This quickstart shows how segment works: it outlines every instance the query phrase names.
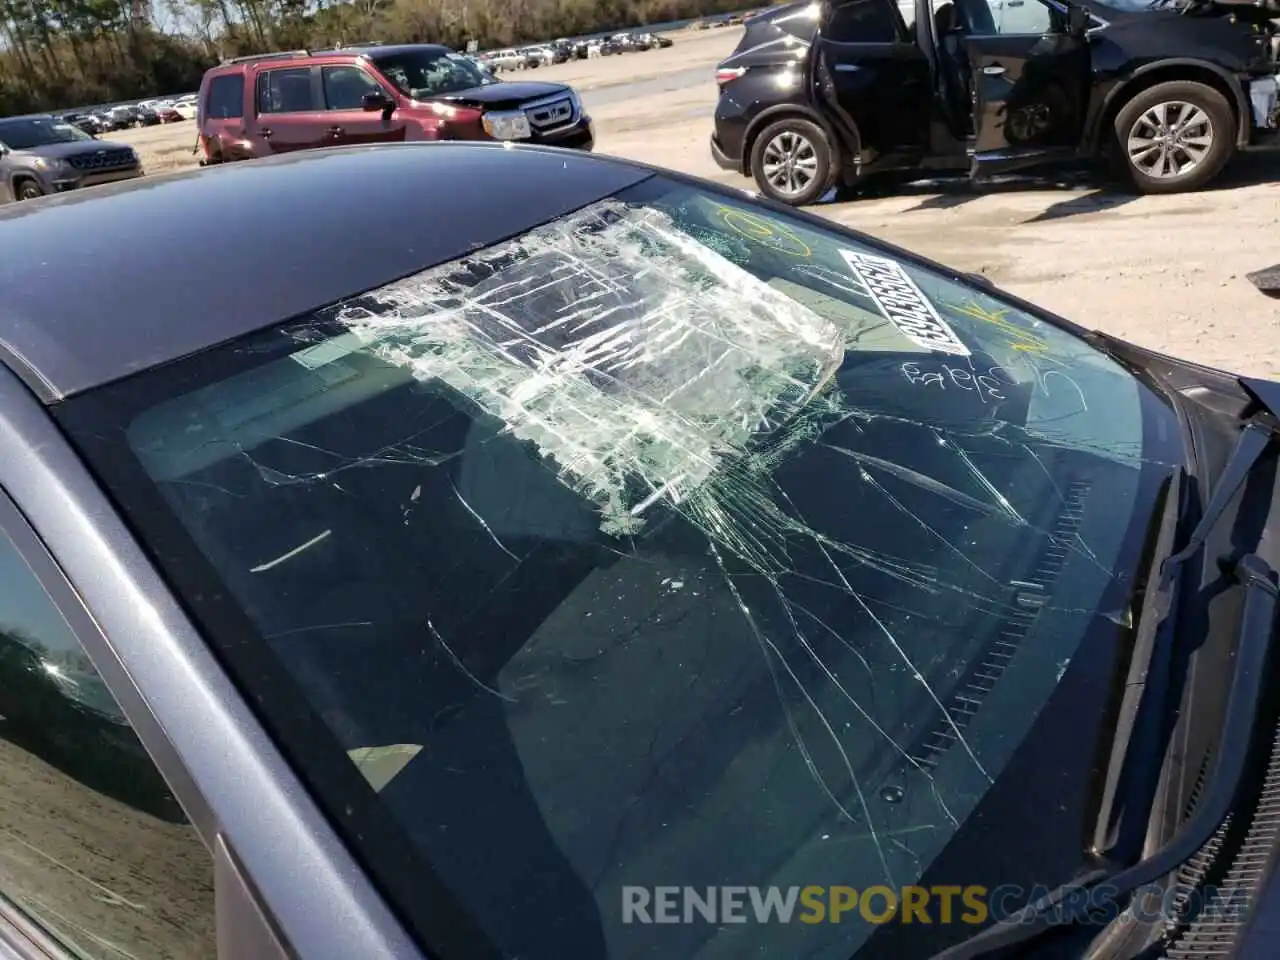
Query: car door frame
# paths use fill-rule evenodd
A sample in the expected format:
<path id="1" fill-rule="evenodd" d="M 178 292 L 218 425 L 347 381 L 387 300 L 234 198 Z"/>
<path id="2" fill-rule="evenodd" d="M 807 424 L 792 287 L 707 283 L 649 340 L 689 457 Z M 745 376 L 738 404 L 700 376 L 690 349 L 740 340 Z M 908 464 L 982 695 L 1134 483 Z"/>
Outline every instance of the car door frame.
<path id="1" fill-rule="evenodd" d="M 811 84 L 824 109 L 840 127 L 847 140 L 857 146 L 857 163 L 870 156 L 872 165 L 896 165 L 922 159 L 928 154 L 933 106 L 931 60 L 919 43 L 919 31 L 907 31 L 898 10 L 892 0 L 877 0 L 890 11 L 896 35 L 895 41 L 840 41 L 828 39 L 823 33 L 831 11 L 840 4 L 824 0 L 814 33 L 811 63 Z M 914 114 L 903 123 L 897 103 L 915 104 Z M 867 99 L 884 106 L 873 112 L 864 106 Z M 876 93 L 888 93 L 889 97 L 875 97 Z M 889 69 L 875 70 L 877 64 Z"/>
<path id="2" fill-rule="evenodd" d="M 253 70 L 252 97 L 254 122 L 253 134 L 267 144 L 272 154 L 286 153 L 318 148 L 328 145 L 324 131 L 328 125 L 327 111 L 323 108 L 324 98 L 319 69 L 314 64 L 292 65 L 277 60 L 255 65 Z M 261 113 L 261 85 L 270 74 L 288 71 L 298 72 L 306 70 L 309 74 L 312 102 L 317 108 L 309 111 L 287 111 L 275 113 Z M 277 134 L 278 130 L 303 130 L 311 127 L 309 135 L 290 141 L 288 146 L 281 150 L 277 145 L 282 142 Z"/>
<path id="3" fill-rule="evenodd" d="M 10 370 L 0 369 L 0 514 L 0 531 L 9 537 L 66 620 L 203 841 L 213 859 L 218 956 L 230 960 L 245 956 L 388 960 L 422 956 L 364 874 L 227 676 L 112 504 L 44 408 Z M 18 957 L 68 957 L 51 936 L 0 902 L 0 944 L 8 944 Z"/>
<path id="4" fill-rule="evenodd" d="M 970 148 L 972 178 L 982 178 L 1042 164 L 1079 158 L 1084 145 L 1091 105 L 1092 71 L 1092 28 L 1073 34 L 1068 26 L 1071 5 L 1053 0 L 1027 0 L 1040 3 L 1050 12 L 1053 30 L 1042 34 L 995 33 L 967 35 L 966 45 L 973 82 L 972 104 L 973 136 Z M 1059 129 L 1047 130 L 1043 143 L 1008 133 L 1009 102 L 1013 96 L 1037 96 L 1039 91 L 1029 86 L 1028 67 L 1036 68 L 1036 84 L 1043 82 L 1066 97 L 1066 111 Z M 1025 109 L 1043 108 L 1052 114 L 1053 106 L 1032 101 Z"/>
<path id="5" fill-rule="evenodd" d="M 363 145 L 387 142 L 402 142 L 408 139 L 408 123 L 399 113 L 400 98 L 396 92 L 389 90 L 379 77 L 360 62 L 341 61 L 323 62 L 316 64 L 320 83 L 320 96 L 329 124 L 327 131 L 334 145 Z M 345 68 L 357 70 L 379 89 L 395 107 L 389 110 L 375 111 L 329 108 L 324 81 L 324 70 L 336 68 Z M 353 124 L 358 128 L 359 132 L 348 133 Z"/>

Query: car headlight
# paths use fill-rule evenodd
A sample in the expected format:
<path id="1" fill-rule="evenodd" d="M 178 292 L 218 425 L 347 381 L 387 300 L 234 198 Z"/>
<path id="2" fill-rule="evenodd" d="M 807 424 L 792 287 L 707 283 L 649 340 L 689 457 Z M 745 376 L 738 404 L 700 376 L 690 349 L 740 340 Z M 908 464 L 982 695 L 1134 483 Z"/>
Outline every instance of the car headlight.
<path id="1" fill-rule="evenodd" d="M 482 125 L 487 134 L 497 140 L 509 140 L 524 139 L 531 136 L 531 127 L 527 116 L 521 111 L 496 111 L 483 114 Z"/>
<path id="2" fill-rule="evenodd" d="M 65 160 L 59 158 L 35 157 L 32 165 L 37 169 L 53 172 L 65 169 L 68 165 Z"/>

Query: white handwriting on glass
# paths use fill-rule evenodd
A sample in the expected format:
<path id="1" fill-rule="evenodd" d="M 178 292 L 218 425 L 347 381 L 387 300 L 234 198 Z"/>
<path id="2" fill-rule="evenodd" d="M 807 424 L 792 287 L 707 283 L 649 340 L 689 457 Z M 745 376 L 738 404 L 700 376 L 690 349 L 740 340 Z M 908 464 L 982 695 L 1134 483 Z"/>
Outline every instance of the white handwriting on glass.
<path id="1" fill-rule="evenodd" d="M 901 365 L 902 373 L 910 383 L 937 387 L 944 390 L 950 388 L 977 393 L 984 403 L 988 398 L 1005 401 L 1006 397 L 1001 391 L 1010 384 L 999 367 L 992 367 L 984 374 L 968 368 L 939 363 L 935 369 L 922 370 L 918 362 L 906 362 Z"/>

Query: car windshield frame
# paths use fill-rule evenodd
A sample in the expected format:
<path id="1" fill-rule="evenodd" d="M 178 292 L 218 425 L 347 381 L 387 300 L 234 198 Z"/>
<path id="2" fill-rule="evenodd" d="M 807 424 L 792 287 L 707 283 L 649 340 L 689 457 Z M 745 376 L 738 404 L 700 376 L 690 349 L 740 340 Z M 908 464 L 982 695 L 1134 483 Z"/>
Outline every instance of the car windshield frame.
<path id="1" fill-rule="evenodd" d="M 372 55 L 370 59 L 375 68 L 402 94 L 416 100 L 428 100 L 499 82 L 468 57 L 448 50 L 418 50 Z M 452 66 L 449 75 L 441 84 L 418 87 L 413 86 L 411 73 L 422 79 L 427 79 L 426 67 L 446 62 Z"/>
<path id="2" fill-rule="evenodd" d="M 95 139 L 68 121 L 55 118 L 24 118 L 0 121 L 0 142 L 14 150 L 25 150 L 64 143 L 89 142 Z"/>
<path id="3" fill-rule="evenodd" d="M 373 293 L 357 292 L 341 303 L 58 403 L 54 414 L 100 478 L 239 686 L 374 879 L 422 943 L 443 960 L 511 949 L 472 891 L 460 894 L 450 872 L 455 867 L 415 849 L 397 815 L 390 812 L 348 755 L 349 746 L 271 647 L 277 634 L 238 599 L 223 564 L 204 553 L 187 521 L 159 490 L 143 420 L 166 404 L 207 396 L 209 405 L 220 386 L 283 364 L 309 370 L 333 371 L 374 343 L 398 344 L 377 355 L 380 362 L 398 368 L 395 389 L 419 389 L 399 375 L 422 358 L 409 352 L 412 338 L 396 340 L 427 295 L 441 296 L 443 277 L 452 269 L 471 278 L 506 269 L 521 257 L 562 244 L 572 244 L 575 257 L 609 237 L 608 255 L 619 259 L 620 277 L 641 264 L 671 285 L 692 284 L 704 294 L 681 302 L 708 323 L 737 322 L 742 313 L 760 318 L 724 342 L 755 338 L 753 349 L 761 357 L 767 353 L 789 372 L 777 379 L 758 369 L 749 376 L 756 388 L 736 394 L 728 381 L 709 386 L 698 402 L 739 411 L 725 436 L 754 436 L 771 462 L 808 456 L 817 464 L 855 463 L 841 483 L 866 485 L 885 511 L 899 517 L 901 538 L 920 537 L 940 550 L 932 581 L 953 606 L 975 603 L 985 611 L 997 596 L 982 585 L 999 552 L 1024 552 L 1018 563 L 1039 564 L 1029 541 L 1068 556 L 1062 577 L 1091 591 L 1056 605 L 1011 567 L 1000 569 L 1001 582 L 1011 577 L 1007 603 L 1028 610 L 1051 610 L 1057 632 L 1043 626 L 1037 636 L 1046 649 L 1002 694 L 1013 703 L 1021 695 L 1037 697 L 1035 708 L 1002 705 L 1019 716 L 1007 743 L 992 714 L 986 734 L 952 726 L 958 741 L 977 745 L 952 750 L 942 760 L 959 780 L 917 783 L 911 803 L 921 825 L 926 815 L 939 840 L 925 852 L 908 838 L 911 830 L 899 835 L 876 812 L 874 827 L 846 849 L 861 850 L 897 857 L 887 874 L 901 884 L 1015 885 L 1028 898 L 1037 883 L 1053 886 L 1080 868 L 1079 821 L 1091 802 L 1089 773 L 1097 759 L 1094 746 L 1105 732 L 1106 706 L 1123 672 L 1116 661 L 1128 625 L 1122 611 L 1141 572 L 1137 567 L 1160 486 L 1184 453 L 1169 401 L 1132 373 L 1050 319 L 958 276 L 815 219 L 763 207 L 692 183 L 656 175 L 609 199 L 448 264 L 424 265 L 423 276 L 397 281 Z M 853 636 L 842 624 L 788 594 L 776 611 L 765 610 L 783 576 L 797 596 L 831 562 L 832 550 L 853 557 L 856 543 L 811 519 L 810 512 L 833 506 L 800 499 L 799 485 L 773 505 L 795 510 L 788 549 L 807 556 L 804 577 L 798 567 L 767 576 L 768 552 L 777 548 L 760 543 L 760 564 L 738 525 L 698 490 L 725 491 L 714 476 L 688 482 L 684 492 L 651 484 L 648 493 L 619 485 L 609 497 L 590 484 L 573 487 L 612 526 L 595 561 L 612 563 L 634 556 L 666 575 L 655 583 L 652 603 L 671 607 L 673 622 L 712 602 L 719 615 L 734 620 L 733 634 L 760 642 L 771 672 L 781 663 L 783 679 L 812 670 L 826 687 L 824 706 L 858 700 L 858 661 L 866 665 L 867 652 L 847 651 L 840 667 L 827 667 L 809 648 L 833 637 L 847 647 Z M 905 653 L 895 653 L 911 616 L 942 618 L 943 599 L 931 598 L 902 556 L 890 563 L 883 546 L 862 548 L 857 564 L 896 581 L 915 583 L 921 606 L 908 616 L 883 597 L 886 606 L 860 623 L 868 638 L 877 632 L 888 638 L 887 657 L 902 656 L 907 667 L 896 680 L 881 671 L 895 672 L 890 661 L 876 662 L 875 686 L 886 700 L 913 695 L 913 679 L 928 693 L 920 709 L 938 699 L 942 717 L 951 717 L 939 700 L 955 692 L 936 692 Z M 273 489 L 329 484 L 341 498 L 379 469 L 407 457 L 414 468 L 452 463 L 457 459 L 449 449 L 385 447 L 305 476 L 259 460 L 245 439 L 235 439 L 231 456 Z M 796 721 L 795 789 L 813 790 L 822 800 L 808 814 L 834 817 L 836 826 L 856 803 L 896 805 L 905 790 L 888 780 L 876 781 L 870 798 L 847 785 L 832 793 L 828 782 L 848 760 L 842 748 L 814 747 L 805 738 L 822 735 L 826 719 Z M 1053 532 L 1061 516 L 1051 510 L 1034 519 L 1003 478 L 984 474 L 982 465 L 1017 460 L 1025 490 L 1036 489 L 1072 516 L 1081 513 L 1060 469 L 1094 470 L 1112 495 L 1079 533 Z M 445 667 L 466 679 L 464 686 L 491 706 L 517 696 L 521 686 L 499 681 L 475 667 L 474 653 L 458 653 L 452 625 L 428 619 L 423 623 L 423 653 L 432 648 Z M 510 519 L 501 521 L 456 477 L 443 490 L 486 549 L 519 557 Z M 414 368 L 413 383 L 447 383 L 478 422 L 511 397 L 467 390 L 475 357 L 448 367 Z M 922 462 L 857 448 L 860 436 L 914 436 L 925 459 L 929 447 L 955 451 L 947 482 L 924 475 Z M 828 942 L 814 956 L 884 955 L 885 944 L 912 932 L 902 926 L 827 932 Z M 918 937 L 888 955 L 923 956 L 972 932 L 972 926 L 917 928 Z M 1021 529 L 1029 540 L 1016 550 L 958 549 L 956 536 L 979 537 L 982 530 Z M 507 442 L 504 436 L 552 446 L 555 424 L 493 423 L 492 450 Z M 1040 404 L 1038 434 L 997 418 L 990 404 L 1019 396 L 1006 415 L 1027 417 Z M 671 556 L 704 557 L 703 573 L 713 579 L 700 588 L 695 577 L 661 567 Z M 1048 742 L 1063 769 L 1080 771 L 1069 785 L 1045 776 L 1043 767 Z M 768 518 L 770 507 L 744 486 L 734 508 Z M 790 632 L 803 668 L 780 654 L 776 665 L 767 651 Z M 790 874 L 799 884 L 834 884 L 843 880 L 838 871 Z M 839 836 L 829 823 L 821 837 L 805 837 L 805 856 L 821 858 L 828 835 Z M 241 496 L 220 481 L 176 481 L 192 489 L 202 484 L 212 496 Z M 782 717 L 806 709 L 806 697 L 778 693 Z M 947 528 L 949 511 L 974 511 L 976 527 Z M 1088 414 L 1086 436 L 1072 439 L 1058 425 Z M 982 769 L 973 751 L 992 751 L 990 776 L 974 779 L 969 763 Z M 936 497 L 947 511 L 925 516 L 911 497 Z M 644 444 L 643 457 L 680 456 L 653 439 Z M 861 595 L 848 584 L 826 584 L 847 603 Z M 387 330 L 371 333 L 385 310 L 402 310 Z M 833 331 L 814 316 L 855 324 L 830 340 Z M 789 271 L 805 284 L 753 282 L 769 272 L 772 282 Z M 835 407 L 832 392 L 860 398 L 856 408 Z M 1020 361 L 1040 373 L 1023 381 L 1010 371 Z M 977 654 L 956 654 L 956 670 L 974 668 Z M 945 390 L 947 410 L 920 399 Z M 572 463 L 570 446 L 545 462 Z M 553 619 L 564 595 L 534 619 Z M 580 572 L 556 575 L 568 577 L 566 591 L 577 591 Z M 717 883 L 757 883 L 757 877 L 722 877 Z M 681 945 L 652 955 L 695 955 Z M 870 723 L 909 723 L 891 712 Z M 673 327 L 671 338 L 693 337 L 693 328 Z M 761 843 L 766 831 L 776 829 L 767 819 L 755 827 Z M 696 261 L 688 273 L 665 257 Z M 644 700 L 644 687 L 613 695 Z M 630 291 L 610 309 L 626 314 Z M 1028 784 L 1052 781 L 1052 797 Z M 588 649 L 577 653 L 584 665 L 597 659 Z M 681 459 L 685 472 L 698 469 L 696 459 Z M 829 349 L 837 345 L 841 360 L 831 367 Z M 562 430 L 576 441 L 590 429 Z M 251 423 L 249 410 L 233 415 L 236 422 Z M 823 418 L 819 427 L 806 419 L 815 410 Z M 636 866 L 636 884 L 652 876 Z M 825 460 L 814 460 L 812 451 L 822 445 Z M 732 351 L 721 351 L 724 364 L 733 364 Z M 670 381 L 672 397 L 686 381 Z M 670 875 L 665 882 L 685 884 L 685 877 Z M 856 293 L 858 310 L 843 309 Z M 796 948 L 796 941 L 779 941 L 782 950 Z M 748 813 L 750 794 L 738 798 Z M 874 868 L 860 867 L 868 877 L 878 876 Z M 728 476 L 736 490 L 742 474 Z M 264 427 L 270 437 L 288 432 Z M 607 780 L 594 786 L 609 795 Z M 807 700 L 817 714 L 824 714 L 813 699 Z M 768 420 L 776 430 L 757 431 Z M 607 620 L 607 606 L 593 609 Z"/>

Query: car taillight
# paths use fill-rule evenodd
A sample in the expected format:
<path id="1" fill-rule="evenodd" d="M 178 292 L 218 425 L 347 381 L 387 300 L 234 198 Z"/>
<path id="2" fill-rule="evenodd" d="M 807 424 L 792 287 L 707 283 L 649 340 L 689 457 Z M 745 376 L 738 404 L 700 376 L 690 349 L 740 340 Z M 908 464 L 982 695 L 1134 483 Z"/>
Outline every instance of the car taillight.
<path id="1" fill-rule="evenodd" d="M 742 76 L 746 71 L 746 67 L 736 67 L 728 68 L 722 67 L 716 69 L 715 76 L 716 82 L 718 86 L 723 86 L 732 81 Z"/>

